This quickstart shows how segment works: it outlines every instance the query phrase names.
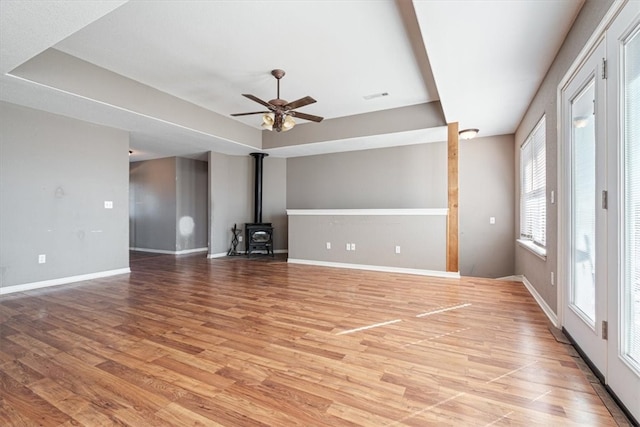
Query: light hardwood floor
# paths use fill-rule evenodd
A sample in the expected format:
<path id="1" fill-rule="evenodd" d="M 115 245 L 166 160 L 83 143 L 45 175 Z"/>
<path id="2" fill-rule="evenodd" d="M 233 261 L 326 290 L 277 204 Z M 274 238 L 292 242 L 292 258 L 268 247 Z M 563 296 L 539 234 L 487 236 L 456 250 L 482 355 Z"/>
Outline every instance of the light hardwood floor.
<path id="1" fill-rule="evenodd" d="M 617 425 L 576 363 L 571 347 L 554 339 L 545 316 L 521 283 L 469 278 L 455 280 L 286 264 L 282 259 L 258 258 L 250 260 L 241 257 L 210 260 L 200 256 L 136 256 L 131 259 L 132 274 L 0 297 L 0 425 L 87 426 L 120 425 L 145 426 L 388 426 Z"/>

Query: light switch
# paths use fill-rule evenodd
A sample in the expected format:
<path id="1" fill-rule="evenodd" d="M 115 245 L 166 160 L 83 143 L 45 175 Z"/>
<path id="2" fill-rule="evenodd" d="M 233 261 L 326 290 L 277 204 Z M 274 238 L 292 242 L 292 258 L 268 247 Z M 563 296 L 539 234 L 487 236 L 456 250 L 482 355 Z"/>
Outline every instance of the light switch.
<path id="1" fill-rule="evenodd" d="M 495 217 L 490 217 L 489 223 L 492 225 L 493 225 L 497 222 L 496 221 Z"/>

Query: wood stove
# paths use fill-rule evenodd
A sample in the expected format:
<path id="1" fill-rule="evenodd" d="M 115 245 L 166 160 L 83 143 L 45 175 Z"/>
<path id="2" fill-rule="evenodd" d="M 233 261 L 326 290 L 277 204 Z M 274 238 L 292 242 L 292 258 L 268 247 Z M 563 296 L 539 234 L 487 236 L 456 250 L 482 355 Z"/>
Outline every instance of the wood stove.
<path id="1" fill-rule="evenodd" d="M 250 256 L 255 253 L 262 253 L 268 255 L 274 256 L 273 247 L 273 228 L 271 223 L 262 223 L 262 179 L 263 159 L 269 154 L 265 153 L 251 153 L 251 156 L 255 158 L 254 200 L 254 223 L 245 223 L 245 236 L 246 254 Z"/>
<path id="2" fill-rule="evenodd" d="M 245 224 L 246 241 L 247 249 L 247 255 L 250 256 L 256 252 L 274 256 L 273 247 L 273 228 L 270 223 L 254 223 L 252 224 Z"/>

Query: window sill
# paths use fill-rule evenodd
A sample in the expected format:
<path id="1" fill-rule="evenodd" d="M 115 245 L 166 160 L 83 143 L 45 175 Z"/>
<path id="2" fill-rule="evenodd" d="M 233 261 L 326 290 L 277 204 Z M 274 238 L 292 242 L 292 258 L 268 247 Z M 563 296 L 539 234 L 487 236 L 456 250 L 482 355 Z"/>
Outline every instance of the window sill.
<path id="1" fill-rule="evenodd" d="M 521 239 L 517 239 L 517 243 L 522 247 L 526 249 L 531 252 L 538 257 L 543 260 L 546 261 L 547 257 L 546 256 L 546 249 L 534 244 L 534 243 L 528 240 Z"/>

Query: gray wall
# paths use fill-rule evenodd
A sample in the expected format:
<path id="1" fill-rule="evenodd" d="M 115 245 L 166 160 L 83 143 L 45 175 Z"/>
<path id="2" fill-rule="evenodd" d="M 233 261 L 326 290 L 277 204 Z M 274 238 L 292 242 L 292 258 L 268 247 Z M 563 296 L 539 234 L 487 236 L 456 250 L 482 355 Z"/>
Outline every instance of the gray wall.
<path id="1" fill-rule="evenodd" d="M 516 211 L 514 227 L 515 235 L 519 236 L 519 148 L 542 116 L 546 113 L 546 142 L 547 238 L 547 261 L 541 259 L 529 251 L 515 244 L 515 274 L 523 275 L 528 279 L 552 310 L 557 313 L 557 289 L 550 281 L 551 272 L 557 272 L 557 204 L 551 204 L 549 195 L 551 191 L 557 191 L 558 176 L 557 171 L 557 87 L 566 72 L 613 2 L 609 0 L 587 0 L 582 9 L 523 118 L 516 132 L 514 154 L 516 169 L 515 209 Z"/>
<path id="2" fill-rule="evenodd" d="M 447 148 L 445 142 L 426 144 L 293 158 L 287 159 L 287 205 L 288 209 L 447 208 Z M 513 243 L 514 191 L 513 136 L 498 136 L 462 141 L 460 145 L 460 193 L 459 197 L 460 241 L 460 274 L 482 277 L 499 277 L 512 275 L 514 267 Z M 489 225 L 490 216 L 496 217 L 496 225 Z"/>
<path id="3" fill-rule="evenodd" d="M 291 209 L 410 208 L 447 208 L 447 148 L 445 142 L 407 146 L 292 158 L 287 159 L 287 208 Z"/>
<path id="4" fill-rule="evenodd" d="M 208 220 L 207 216 L 208 182 L 208 166 L 206 162 L 192 159 L 176 158 L 176 215 L 177 223 L 175 240 L 176 239 L 176 251 L 204 248 L 208 247 Z"/>
<path id="5" fill-rule="evenodd" d="M 232 237 L 231 230 L 235 223 L 239 228 L 244 229 L 244 223 L 253 223 L 254 173 L 254 158 L 250 156 L 231 156 L 219 153 L 209 152 L 210 228 L 210 240 L 209 255 L 225 254 L 229 249 Z M 274 227 L 274 250 L 282 250 L 287 248 L 286 188 L 287 164 L 285 159 L 266 157 L 263 164 L 263 222 L 271 222 Z M 244 241 L 238 246 L 238 250 L 245 250 Z"/>
<path id="6" fill-rule="evenodd" d="M 176 251 L 176 162 L 174 157 L 154 160 L 130 163 L 130 191 L 133 195 L 132 199 L 133 203 L 130 210 L 130 248 Z"/>
<path id="7" fill-rule="evenodd" d="M 263 221 L 272 223 L 274 230 L 273 240 L 275 250 L 284 250 L 288 248 L 288 219 L 286 214 L 287 198 L 287 160 L 283 158 L 266 157 L 264 160 L 263 173 Z M 250 193 L 253 194 L 253 186 Z"/>
<path id="8" fill-rule="evenodd" d="M 130 248 L 161 250 L 173 252 L 207 247 L 208 228 L 207 217 L 208 171 L 206 162 L 191 159 L 171 157 L 167 158 L 130 163 Z"/>
<path id="9" fill-rule="evenodd" d="M 515 258 L 513 248 L 514 236 L 514 194 L 515 188 L 513 135 L 506 135 L 460 141 L 459 158 L 459 258 L 461 275 L 496 278 L 513 275 Z M 495 217 L 495 224 L 490 224 L 490 217 Z"/>
<path id="10" fill-rule="evenodd" d="M 129 266 L 127 243 L 128 239 L 128 133 L 6 103 L 0 103 L 0 263 L 1 275 L 0 286 L 4 287 L 126 268 Z M 104 209 L 104 201 L 113 201 L 113 209 Z M 46 254 L 46 263 L 38 264 L 39 254 Z"/>
<path id="11" fill-rule="evenodd" d="M 231 230 L 235 224 L 242 229 L 245 222 L 251 222 L 252 211 L 250 187 L 251 178 L 249 175 L 251 162 L 248 156 L 237 157 L 211 152 L 209 156 L 209 194 L 210 212 L 209 219 L 210 223 L 209 250 L 210 255 L 225 253 L 229 248 L 232 236 Z"/>
<path id="12" fill-rule="evenodd" d="M 289 246 L 289 258 L 316 261 L 426 270 L 446 271 L 446 216 L 416 216 L 394 215 L 390 216 L 362 215 L 345 216 L 335 215 L 320 216 L 304 215 L 290 215 L 289 220 L 290 233 Z M 346 250 L 346 243 L 356 244 L 356 250 Z M 399 254 L 395 253 L 395 246 L 400 246 L 401 250 Z M 327 249 L 326 243 L 331 243 L 331 248 Z"/>

